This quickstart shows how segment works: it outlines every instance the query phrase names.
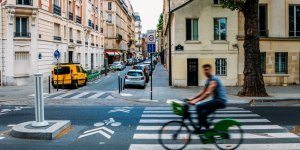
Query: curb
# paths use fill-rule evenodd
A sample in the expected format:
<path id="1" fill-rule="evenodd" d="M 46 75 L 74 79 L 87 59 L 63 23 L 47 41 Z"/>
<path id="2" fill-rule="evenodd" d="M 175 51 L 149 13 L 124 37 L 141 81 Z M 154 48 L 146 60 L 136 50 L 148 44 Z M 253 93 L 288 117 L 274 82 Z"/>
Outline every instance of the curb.
<path id="1" fill-rule="evenodd" d="M 252 99 L 249 103 L 249 105 L 254 106 L 295 106 L 300 105 L 300 98 L 261 98 L 257 99 Z"/>

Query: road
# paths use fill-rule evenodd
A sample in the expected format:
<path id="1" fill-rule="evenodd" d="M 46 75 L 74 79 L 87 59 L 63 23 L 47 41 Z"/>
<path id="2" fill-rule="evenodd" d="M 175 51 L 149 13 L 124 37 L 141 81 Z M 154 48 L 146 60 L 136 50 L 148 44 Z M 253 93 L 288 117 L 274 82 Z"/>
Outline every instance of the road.
<path id="1" fill-rule="evenodd" d="M 168 107 L 92 107 L 58 106 L 46 107 L 45 111 L 46 115 L 45 118 L 49 120 L 71 120 L 72 124 L 72 129 L 69 133 L 58 139 L 51 141 L 27 140 L 15 139 L 7 134 L 11 127 L 16 124 L 34 119 L 34 108 L 10 106 L 1 106 L 0 109 L 0 133 L 0 149 L 3 150 L 27 149 L 34 150 L 46 149 L 65 150 L 90 149 L 113 150 L 159 150 L 163 148 L 157 143 L 157 136 L 158 130 L 163 123 L 169 120 L 179 119 L 170 112 Z M 241 121 L 245 130 L 245 139 L 244 144 L 241 149 L 294 149 L 300 146 L 300 138 L 294 134 L 290 133 L 286 130 L 285 126 L 300 125 L 300 120 L 295 118 L 300 118 L 300 111 L 299 107 L 288 108 L 286 107 L 251 107 L 239 105 L 232 105 L 221 113 L 223 117 L 227 116 Z M 186 149 L 202 148 L 211 149 L 217 149 L 212 145 L 200 145 L 198 140 L 193 140 L 191 146 Z M 120 124 L 99 126 L 99 123 L 111 119 Z M 90 135 L 84 133 L 89 133 L 89 129 L 94 133 Z M 98 122 L 98 127 L 93 125 Z"/>

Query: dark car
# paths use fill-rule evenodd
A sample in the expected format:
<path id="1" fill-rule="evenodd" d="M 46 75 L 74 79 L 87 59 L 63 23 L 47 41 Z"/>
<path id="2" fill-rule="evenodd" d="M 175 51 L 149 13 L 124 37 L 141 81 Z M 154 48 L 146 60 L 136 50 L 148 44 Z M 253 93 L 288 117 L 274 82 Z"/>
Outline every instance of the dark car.
<path id="1" fill-rule="evenodd" d="M 150 78 L 150 73 L 147 66 L 145 65 L 135 65 L 135 67 L 134 65 L 132 69 L 136 70 L 140 70 L 143 71 L 146 77 L 146 83 L 148 83 Z"/>

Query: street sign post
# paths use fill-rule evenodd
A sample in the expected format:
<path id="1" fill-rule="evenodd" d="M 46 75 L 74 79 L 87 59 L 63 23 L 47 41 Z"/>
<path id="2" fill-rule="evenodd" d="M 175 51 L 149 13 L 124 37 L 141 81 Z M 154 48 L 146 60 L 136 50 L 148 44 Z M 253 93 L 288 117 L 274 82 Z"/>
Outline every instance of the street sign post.
<path id="1" fill-rule="evenodd" d="M 61 55 L 60 54 L 59 50 L 58 49 L 54 51 L 54 57 L 57 61 L 56 68 L 56 70 L 57 79 L 56 86 L 58 92 L 58 81 L 59 83 L 58 76 L 58 72 L 59 62 L 58 61 Z"/>
<path id="2" fill-rule="evenodd" d="M 153 60 L 152 56 L 153 58 L 152 54 L 156 52 L 156 30 L 148 30 L 147 33 L 147 52 L 150 53 L 150 57 L 151 65 L 150 63 L 151 67 L 151 72 L 153 68 Z M 152 72 L 151 80 L 151 84 L 150 97 L 152 101 L 153 98 L 153 74 Z"/>

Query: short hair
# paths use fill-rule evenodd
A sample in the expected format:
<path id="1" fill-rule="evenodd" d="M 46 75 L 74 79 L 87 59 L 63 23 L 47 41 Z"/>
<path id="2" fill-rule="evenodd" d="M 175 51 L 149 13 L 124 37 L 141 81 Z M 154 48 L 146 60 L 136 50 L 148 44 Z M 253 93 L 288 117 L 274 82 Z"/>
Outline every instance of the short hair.
<path id="1" fill-rule="evenodd" d="M 205 68 L 211 68 L 213 67 L 209 64 L 205 64 L 201 67 L 204 69 Z"/>

